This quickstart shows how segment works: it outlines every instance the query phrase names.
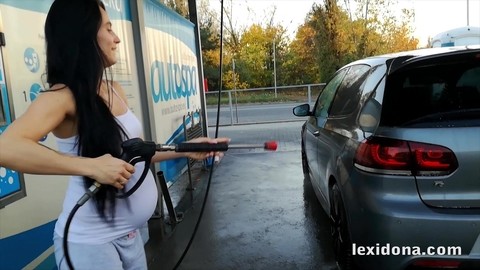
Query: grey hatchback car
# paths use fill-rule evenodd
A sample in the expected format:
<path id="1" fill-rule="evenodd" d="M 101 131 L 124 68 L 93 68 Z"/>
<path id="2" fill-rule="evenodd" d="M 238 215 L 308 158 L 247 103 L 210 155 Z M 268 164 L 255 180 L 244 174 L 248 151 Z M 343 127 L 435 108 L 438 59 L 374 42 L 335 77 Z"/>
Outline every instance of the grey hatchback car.
<path id="1" fill-rule="evenodd" d="M 353 62 L 339 69 L 321 92 L 313 108 L 308 103 L 293 108 L 294 115 L 308 118 L 302 128 L 302 161 L 305 177 L 309 178 L 320 203 L 330 217 L 335 256 L 339 269 L 378 269 L 385 270 L 408 269 L 480 269 L 480 46 L 423 49 L 372 57 Z"/>

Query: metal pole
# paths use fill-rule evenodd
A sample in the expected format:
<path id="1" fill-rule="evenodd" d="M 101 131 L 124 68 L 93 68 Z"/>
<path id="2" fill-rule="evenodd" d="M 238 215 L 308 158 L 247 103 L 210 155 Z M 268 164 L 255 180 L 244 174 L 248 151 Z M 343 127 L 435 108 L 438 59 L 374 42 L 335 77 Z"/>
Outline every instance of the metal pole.
<path id="1" fill-rule="evenodd" d="M 469 26 L 469 0 L 467 0 L 467 26 Z"/>
<path id="2" fill-rule="evenodd" d="M 202 128 L 203 136 L 208 136 L 207 116 L 206 109 L 207 108 L 206 103 L 206 98 L 204 86 L 204 75 L 201 44 L 200 30 L 198 18 L 196 0 L 188 0 L 189 14 L 190 22 L 194 23 L 195 39 L 195 53 L 197 57 L 198 77 L 199 86 L 200 98 L 202 105 L 201 116 L 204 121 L 202 121 Z"/>
<path id="3" fill-rule="evenodd" d="M 139 87 L 142 91 L 139 91 L 140 100 L 142 109 L 140 113 L 142 113 L 144 133 L 144 139 L 149 140 L 156 137 L 154 125 L 153 110 L 153 101 L 150 94 L 148 94 L 147 80 L 146 79 L 149 71 L 148 64 L 145 36 L 143 30 L 145 26 L 144 22 L 143 5 L 143 1 L 137 1 L 131 0 L 129 1 L 132 19 L 132 26 L 133 30 L 132 33 L 135 46 L 135 52 L 138 80 Z"/>
<path id="4" fill-rule="evenodd" d="M 274 84 L 275 98 L 277 98 L 277 87 L 276 70 L 276 53 L 275 38 L 273 41 L 273 61 L 274 67 L 273 65 L 274 69 Z"/>
<path id="5" fill-rule="evenodd" d="M 229 105 L 230 110 L 231 122 L 232 127 L 233 125 L 233 114 L 232 99 L 231 91 L 228 91 Z"/>
<path id="6" fill-rule="evenodd" d="M 145 26 L 143 8 L 143 1 L 129 0 L 129 6 L 131 11 L 132 21 L 132 33 L 135 46 L 135 54 L 139 87 L 141 90 L 139 93 L 142 111 L 141 112 L 143 121 L 144 139 L 148 140 L 152 140 L 152 138 L 156 138 L 156 134 L 153 107 L 153 101 L 149 92 L 147 85 L 148 63 L 145 51 L 147 53 L 145 33 L 143 30 Z M 164 213 L 163 206 L 163 192 L 159 189 L 159 196 L 155 213 L 152 217 L 163 217 Z M 151 170 L 156 171 L 155 165 L 151 163 Z"/>
<path id="7" fill-rule="evenodd" d="M 172 225 L 175 225 L 183 220 L 183 213 L 179 213 L 177 214 L 173 205 L 166 182 L 163 172 L 164 171 L 158 171 L 157 174 L 157 179 L 159 183 L 162 190 L 162 193 L 164 196 L 165 203 L 169 214 L 169 218 L 168 222 Z"/>
<path id="8" fill-rule="evenodd" d="M 234 83 L 233 87 L 235 91 L 236 90 L 236 86 L 235 75 L 235 59 L 232 59 L 232 63 L 233 77 L 233 85 Z"/>
<path id="9" fill-rule="evenodd" d="M 368 14 L 368 10 L 369 0 L 366 1 L 365 14 L 365 24 L 367 24 Z"/>
<path id="10" fill-rule="evenodd" d="M 308 85 L 307 87 L 308 99 L 308 103 L 311 104 L 311 85 Z"/>
<path id="11" fill-rule="evenodd" d="M 233 72 L 233 79 L 234 89 L 233 87 L 235 98 L 235 107 L 236 123 L 238 123 L 238 103 L 236 87 L 236 82 L 235 65 L 235 60 L 236 59 L 232 58 Z"/>

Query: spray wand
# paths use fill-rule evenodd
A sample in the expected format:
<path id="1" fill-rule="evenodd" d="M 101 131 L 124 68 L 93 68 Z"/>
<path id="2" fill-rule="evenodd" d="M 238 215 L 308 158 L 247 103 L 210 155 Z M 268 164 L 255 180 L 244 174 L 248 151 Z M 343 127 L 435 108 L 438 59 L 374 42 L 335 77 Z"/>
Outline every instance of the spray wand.
<path id="1" fill-rule="evenodd" d="M 230 145 L 226 143 L 219 143 L 215 144 L 207 143 L 190 143 L 186 142 L 178 144 L 156 144 L 150 141 L 144 141 L 140 138 L 133 138 L 123 142 L 121 159 L 133 165 L 144 160 L 145 164 L 144 169 L 141 176 L 132 188 L 116 196 L 119 198 L 126 198 L 133 194 L 143 182 L 148 172 L 152 158 L 157 151 L 193 152 L 223 152 L 230 149 L 261 148 L 274 151 L 277 149 L 277 142 L 273 141 L 266 142 L 263 144 L 246 144 Z M 98 192 L 102 185 L 95 181 L 87 190 L 85 194 L 79 199 L 70 213 L 65 226 L 63 238 L 63 247 L 66 260 L 69 267 L 72 270 L 74 269 L 68 251 L 68 242 L 67 238 L 70 225 L 73 218 L 78 209 Z"/>

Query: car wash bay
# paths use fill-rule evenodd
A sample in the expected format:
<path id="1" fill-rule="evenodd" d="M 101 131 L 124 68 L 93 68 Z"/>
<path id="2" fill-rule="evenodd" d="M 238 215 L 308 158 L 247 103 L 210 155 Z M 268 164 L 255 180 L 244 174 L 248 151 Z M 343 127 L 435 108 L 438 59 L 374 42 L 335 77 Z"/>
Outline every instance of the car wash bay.
<path id="1" fill-rule="evenodd" d="M 275 140 L 279 142 L 277 152 L 268 152 L 261 149 L 231 149 L 226 152 L 225 156 L 215 168 L 204 212 L 195 237 L 188 252 L 177 269 L 335 269 L 328 218 L 317 201 L 310 183 L 303 177 L 300 154 L 300 128 L 303 121 L 279 123 L 244 125 L 220 127 L 218 135 L 232 138 L 231 144 L 262 144 L 266 141 Z M 164 218 L 152 219 L 150 223 L 150 239 L 146 246 L 149 269 L 173 269 L 182 255 L 194 230 L 204 200 L 207 187 L 209 172 L 200 170 L 193 181 L 195 190 L 185 192 L 175 191 L 184 188 L 181 184 L 176 184 L 170 188 L 177 213 L 184 213 L 183 220 L 174 226 L 168 224 Z M 210 128 L 210 136 L 214 137 L 214 128 Z M 176 193 L 183 194 L 179 199 Z"/>

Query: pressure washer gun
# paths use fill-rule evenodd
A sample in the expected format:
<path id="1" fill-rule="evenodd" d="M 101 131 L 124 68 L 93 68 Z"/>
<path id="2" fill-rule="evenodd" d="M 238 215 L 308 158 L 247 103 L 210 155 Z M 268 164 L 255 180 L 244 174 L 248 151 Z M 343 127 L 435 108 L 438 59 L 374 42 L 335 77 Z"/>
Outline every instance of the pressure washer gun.
<path id="1" fill-rule="evenodd" d="M 177 144 L 156 144 L 151 141 L 145 141 L 140 138 L 133 138 L 123 142 L 121 159 L 133 165 L 139 162 L 146 162 L 142 174 L 135 185 L 129 190 L 116 196 L 120 198 L 125 198 L 133 194 L 143 182 L 150 167 L 152 157 L 154 156 L 157 151 L 193 152 L 223 152 L 229 149 L 237 149 L 260 148 L 267 150 L 275 151 L 277 148 L 277 141 L 272 141 L 266 142 L 263 144 L 244 144 L 230 145 L 227 143 L 219 143 L 215 144 L 207 143 L 190 143 L 186 142 Z M 94 182 L 87 191 L 77 203 L 78 204 L 82 205 L 97 193 L 101 186 L 99 182 Z"/>
<path id="2" fill-rule="evenodd" d="M 156 143 L 148 141 L 144 141 L 139 138 L 135 138 L 124 141 L 121 146 L 122 148 L 122 154 L 120 158 L 125 161 L 133 165 L 144 160 L 145 164 L 142 174 L 135 185 L 129 190 L 121 194 L 117 195 L 118 198 L 125 198 L 133 194 L 143 182 L 150 167 L 151 159 L 154 155 L 156 151 Z M 91 198 L 98 192 L 101 187 L 101 184 L 95 181 L 89 188 L 85 194 L 81 197 L 77 204 L 82 205 Z"/>
<path id="3" fill-rule="evenodd" d="M 234 148 L 262 148 L 275 151 L 277 147 L 277 143 L 275 141 L 267 142 L 262 145 L 251 145 L 247 144 L 239 145 L 229 145 L 226 143 L 219 143 L 215 144 L 207 143 L 182 143 L 174 145 L 160 144 L 156 144 L 150 141 L 144 141 L 138 137 L 124 141 L 121 146 L 122 150 L 121 159 L 133 165 L 139 162 L 146 162 L 142 174 L 135 185 L 129 190 L 117 195 L 118 198 L 125 198 L 134 193 L 143 182 L 148 172 L 151 162 L 151 160 L 157 151 L 193 152 L 222 152 Z M 96 194 L 101 189 L 101 184 L 95 181 L 72 209 L 67 219 L 64 231 L 63 240 L 63 246 L 66 262 L 70 269 L 74 269 L 69 255 L 68 246 L 68 233 L 71 222 L 75 214 L 81 206 Z"/>

